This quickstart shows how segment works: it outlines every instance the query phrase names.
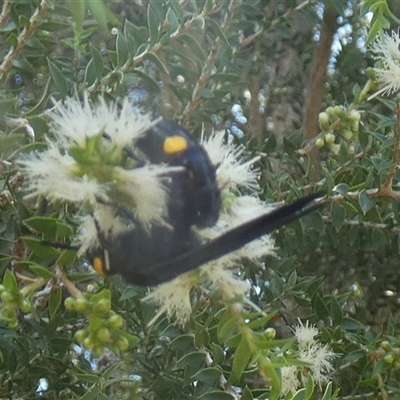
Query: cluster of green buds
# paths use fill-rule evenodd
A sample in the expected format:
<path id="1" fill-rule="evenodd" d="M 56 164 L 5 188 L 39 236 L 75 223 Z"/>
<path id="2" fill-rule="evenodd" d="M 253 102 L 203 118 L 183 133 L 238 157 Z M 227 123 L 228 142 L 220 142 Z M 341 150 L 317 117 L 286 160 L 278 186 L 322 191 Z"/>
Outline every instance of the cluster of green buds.
<path id="1" fill-rule="evenodd" d="M 8 327 L 13 329 L 17 328 L 19 324 L 18 317 L 18 312 L 27 313 L 31 311 L 31 303 L 29 299 L 30 291 L 27 287 L 20 289 L 15 276 L 10 270 L 6 270 L 4 277 L 3 282 L 0 286 L 0 296 L 1 300 L 0 305 L 0 321 L 7 323 Z"/>
<path id="2" fill-rule="evenodd" d="M 137 337 L 124 332 L 125 322 L 123 318 L 111 309 L 111 298 L 109 290 L 104 290 L 95 294 L 89 294 L 84 297 L 77 298 L 69 297 L 64 302 L 65 308 L 69 311 L 79 312 L 85 316 L 89 323 L 87 327 L 76 331 L 74 336 L 76 341 L 85 348 L 92 351 L 95 356 L 100 356 L 106 347 L 117 353 L 126 350 L 137 342 Z"/>
<path id="3" fill-rule="evenodd" d="M 385 340 L 386 341 L 382 341 L 381 346 L 385 353 L 384 357 L 384 361 L 389 364 L 393 365 L 395 367 L 399 367 L 400 365 L 400 348 L 398 347 L 393 347 L 391 343 L 389 341 Z"/>
<path id="4" fill-rule="evenodd" d="M 339 152 L 340 145 L 336 141 L 338 136 L 339 136 L 346 141 L 350 141 L 358 136 L 361 115 L 359 111 L 355 110 L 349 110 L 342 106 L 336 106 L 334 107 L 328 107 L 325 112 L 321 112 L 318 117 L 319 125 L 322 133 L 316 141 L 316 146 L 320 148 L 325 146 L 336 154 Z"/>

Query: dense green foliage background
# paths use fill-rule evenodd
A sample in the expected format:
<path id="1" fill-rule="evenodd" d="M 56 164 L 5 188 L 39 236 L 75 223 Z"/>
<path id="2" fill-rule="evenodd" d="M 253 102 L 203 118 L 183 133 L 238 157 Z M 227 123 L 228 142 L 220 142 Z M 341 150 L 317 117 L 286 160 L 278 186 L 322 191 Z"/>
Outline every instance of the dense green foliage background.
<path id="1" fill-rule="evenodd" d="M 398 165 L 400 113 L 395 95 L 367 101 L 363 89 L 369 79 L 367 68 L 375 64 L 366 48 L 383 29 L 397 29 L 396 5 L 382 0 L 357 1 L 181 0 L 94 1 L 76 0 L 3 0 L 0 18 L 0 111 L 1 195 L 0 216 L 3 292 L 0 313 L 0 399 L 50 399 L 276 399 L 281 395 L 279 366 L 296 364 L 296 357 L 278 357 L 292 345 L 290 328 L 299 317 L 317 325 L 320 339 L 338 354 L 328 388 L 315 386 L 310 377 L 306 388 L 285 398 L 308 399 L 355 398 L 400 399 L 398 368 L 400 364 L 398 308 L 400 232 L 400 202 Z M 127 97 L 145 109 L 177 121 L 198 137 L 215 129 L 226 129 L 238 144 L 245 145 L 249 153 L 262 155 L 259 163 L 263 201 L 289 201 L 313 190 L 325 193 L 322 209 L 275 234 L 279 256 L 261 260 L 265 267 L 244 261 L 242 272 L 253 283 L 249 299 L 267 314 L 263 315 L 248 307 L 236 314 L 216 291 L 193 293 L 193 317 L 182 328 L 166 318 L 148 326 L 156 310 L 151 304 L 140 301 L 146 290 L 126 285 L 121 279 L 104 280 L 88 273 L 72 253 L 49 249 L 39 251 L 33 239 L 71 237 L 74 231 L 73 209 L 64 204 L 48 205 L 44 199 L 24 201 L 20 187 L 23 179 L 13 163 L 21 153 L 43 148 L 48 125 L 45 111 L 53 106 L 51 101 L 82 94 L 86 90 L 94 101 L 100 95 L 110 100 Z M 89 300 L 93 304 L 102 299 L 111 300 L 112 309 L 123 318 L 131 349 L 95 355 L 74 344 L 74 333 L 88 323 L 87 317 L 66 308 L 63 301 L 77 289 L 84 293 L 101 292 Z M 347 136 L 350 111 L 360 112 L 360 124 Z M 318 122 L 318 113 L 329 108 L 330 121 L 321 134 Z M 333 52 L 325 56 L 317 44 L 333 43 Z M 336 147 L 320 141 L 320 149 L 314 144 L 328 132 Z M 241 105 L 243 115 L 234 115 L 232 106 Z M 277 331 L 276 337 L 269 336 L 271 327 Z"/>

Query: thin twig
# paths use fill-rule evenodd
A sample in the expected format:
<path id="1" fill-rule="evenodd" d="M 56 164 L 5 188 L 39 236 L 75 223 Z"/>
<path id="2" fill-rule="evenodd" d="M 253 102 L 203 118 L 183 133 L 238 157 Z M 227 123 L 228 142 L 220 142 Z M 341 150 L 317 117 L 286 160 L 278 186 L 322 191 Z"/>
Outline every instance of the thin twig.
<path id="1" fill-rule="evenodd" d="M 18 43 L 16 47 L 11 47 L 8 53 L 5 57 L 0 67 L 1 77 L 3 81 L 12 67 L 12 61 L 19 57 L 26 44 L 26 41 L 33 36 L 40 24 L 45 15 L 50 8 L 54 0 L 42 0 L 40 6 L 35 11 L 32 15 L 29 22 L 29 26 L 23 29 L 17 39 Z"/>
<path id="2" fill-rule="evenodd" d="M 182 114 L 183 115 L 182 124 L 185 126 L 188 122 L 190 116 L 198 104 L 201 99 L 201 92 L 205 87 L 210 78 L 212 70 L 214 66 L 219 52 L 223 42 L 219 36 L 215 41 L 214 45 L 210 51 L 205 64 L 203 68 L 202 73 L 198 79 L 194 88 L 191 99 L 186 106 Z M 239 5 L 239 2 L 236 0 L 231 0 L 227 10 L 227 13 L 224 20 L 222 24 L 222 29 L 224 33 L 228 32 L 231 23 L 236 9 Z"/>
<path id="3" fill-rule="evenodd" d="M 283 19 L 287 19 L 291 17 L 295 14 L 306 8 L 315 2 L 315 0 L 307 0 L 292 9 L 289 9 L 286 13 L 272 21 L 272 22 L 267 29 L 262 28 L 253 34 L 248 36 L 240 42 L 240 47 L 245 47 L 252 43 L 258 37 L 265 32 L 271 31 L 276 28 L 277 25 L 282 22 Z"/>
<path id="4" fill-rule="evenodd" d="M 2 28 L 5 26 L 8 19 L 11 7 L 11 0 L 4 0 L 3 6 L 2 9 L 0 16 L 0 28 Z"/>

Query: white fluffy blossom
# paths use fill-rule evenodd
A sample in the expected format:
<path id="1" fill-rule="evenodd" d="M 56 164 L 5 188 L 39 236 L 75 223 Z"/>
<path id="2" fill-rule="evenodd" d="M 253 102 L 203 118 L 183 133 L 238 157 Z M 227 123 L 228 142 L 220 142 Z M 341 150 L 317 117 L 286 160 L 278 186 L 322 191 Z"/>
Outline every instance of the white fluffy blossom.
<path id="1" fill-rule="evenodd" d="M 214 132 L 208 139 L 203 139 L 201 143 L 207 152 L 212 164 L 217 167 L 217 179 L 220 188 L 235 188 L 239 186 L 250 189 L 254 191 L 258 190 L 258 177 L 259 173 L 258 169 L 251 167 L 259 158 L 258 156 L 246 161 L 243 160 L 244 147 L 235 146 L 232 142 L 225 143 L 225 131 Z"/>
<path id="2" fill-rule="evenodd" d="M 126 148 L 132 148 L 137 140 L 158 121 L 135 111 L 126 99 L 119 109 L 116 104 L 106 104 L 102 98 L 97 105 L 92 105 L 86 96 L 83 103 L 69 98 L 64 105 L 58 104 L 53 112 L 49 113 L 51 130 L 47 142 L 47 149 L 23 156 L 18 161 L 25 178 L 26 197 L 44 196 L 51 201 L 63 201 L 70 202 L 99 215 L 103 204 L 112 203 L 126 210 L 128 204 L 133 215 L 145 226 L 155 223 L 162 224 L 169 194 L 164 183 L 167 173 L 177 168 L 163 165 L 135 165 L 127 167 L 123 166 Z M 86 238 L 87 243 L 95 240 L 93 232 L 93 238 Z"/>
<path id="3" fill-rule="evenodd" d="M 372 95 L 369 99 L 382 94 L 391 94 L 400 91 L 400 49 L 399 51 L 400 39 L 399 32 L 392 31 L 391 34 L 387 33 L 378 37 L 375 43 L 372 45 L 370 50 L 375 54 L 375 59 L 380 60 L 382 66 L 374 68 L 377 79 L 382 88 Z"/>
<path id="4" fill-rule="evenodd" d="M 308 320 L 305 325 L 299 320 L 299 324 L 295 326 L 293 330 L 298 346 L 298 359 L 307 363 L 308 367 L 287 366 L 281 367 L 282 385 L 281 395 L 284 396 L 290 392 L 295 393 L 298 389 L 307 385 L 307 378 L 309 372 L 315 383 L 319 386 L 329 383 L 330 375 L 334 370 L 332 363 L 337 354 L 332 351 L 328 345 L 324 345 L 315 338 L 319 332 L 315 325 L 310 325 Z"/>

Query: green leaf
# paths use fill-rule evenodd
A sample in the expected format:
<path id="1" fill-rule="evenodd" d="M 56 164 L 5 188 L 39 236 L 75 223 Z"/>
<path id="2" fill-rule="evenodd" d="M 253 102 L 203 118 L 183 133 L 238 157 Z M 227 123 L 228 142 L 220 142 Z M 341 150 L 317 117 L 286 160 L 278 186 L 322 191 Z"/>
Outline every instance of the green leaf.
<path id="1" fill-rule="evenodd" d="M 184 11 L 181 5 L 180 4 L 179 0 L 169 0 L 168 3 L 171 8 L 174 12 L 176 16 L 180 23 L 183 23 L 184 21 Z"/>
<path id="2" fill-rule="evenodd" d="M 221 319 L 219 323 L 218 322 L 217 332 L 219 340 L 224 343 L 225 341 L 235 333 L 236 329 L 236 325 L 235 321 L 229 313 L 226 313 L 227 318 L 225 318 Z"/>
<path id="3" fill-rule="evenodd" d="M 325 301 L 321 295 L 317 292 L 315 296 L 313 296 L 312 301 L 313 308 L 314 308 L 319 318 L 324 320 L 330 316 L 330 313 Z"/>
<path id="4" fill-rule="evenodd" d="M 225 359 L 225 355 L 224 351 L 222 347 L 215 343 L 213 343 L 211 344 L 213 359 L 215 364 L 221 364 L 223 363 Z"/>
<path id="5" fill-rule="evenodd" d="M 330 192 L 333 190 L 334 186 L 334 180 L 330 172 L 327 168 L 323 168 L 323 173 L 325 177 L 325 181 L 327 186 L 327 191 Z"/>
<path id="6" fill-rule="evenodd" d="M 284 148 L 287 153 L 291 155 L 297 150 L 297 147 L 295 143 L 288 139 L 289 138 L 284 137 L 283 142 Z"/>
<path id="7" fill-rule="evenodd" d="M 272 132 L 268 137 L 265 144 L 264 149 L 267 153 L 271 153 L 271 152 L 275 151 L 275 150 L 277 146 L 277 141 L 276 137 Z"/>
<path id="8" fill-rule="evenodd" d="M 145 59 L 150 61 L 155 64 L 155 65 L 162 73 L 169 74 L 168 68 L 167 67 L 163 62 L 156 54 L 152 52 L 147 52 L 149 53 L 146 53 Z"/>
<path id="9" fill-rule="evenodd" d="M 98 80 L 101 80 L 103 76 L 104 66 L 103 59 L 101 54 L 100 51 L 91 44 L 90 45 L 90 49 L 92 57 L 91 62 L 92 60 L 94 72 Z"/>
<path id="10" fill-rule="evenodd" d="M 206 60 L 206 55 L 202 47 L 195 38 L 195 37 L 189 34 L 184 33 L 179 35 L 178 35 L 177 39 L 186 45 L 188 49 L 202 61 Z"/>
<path id="11" fill-rule="evenodd" d="M 325 224 L 323 220 L 322 215 L 318 212 L 312 212 L 311 214 L 307 215 L 307 220 L 306 218 L 307 225 L 317 232 L 321 234 L 325 234 Z"/>
<path id="12" fill-rule="evenodd" d="M 376 375 L 380 374 L 386 370 L 389 369 L 390 365 L 385 361 L 383 357 L 374 365 L 374 366 L 373 370 L 371 374 L 371 379 L 375 377 L 376 377 Z"/>
<path id="13" fill-rule="evenodd" d="M 68 92 L 68 87 L 66 79 L 58 67 L 49 59 L 47 59 L 48 64 L 51 76 L 59 92 L 61 98 L 65 98 L 67 96 Z"/>
<path id="14" fill-rule="evenodd" d="M 208 346 L 210 341 L 210 334 L 208 330 L 202 324 L 196 323 L 195 326 L 195 342 L 196 346 Z"/>
<path id="15" fill-rule="evenodd" d="M 389 243 L 388 239 L 382 231 L 383 230 L 377 229 L 373 229 L 371 234 L 372 242 L 375 248 L 383 249 L 385 247 L 389 245 Z"/>
<path id="16" fill-rule="evenodd" d="M 51 259 L 49 258 L 55 257 L 60 253 L 55 249 L 42 243 L 42 241 L 35 239 L 31 237 L 21 237 L 21 239 L 32 251 L 32 252 L 42 260 Z"/>
<path id="17" fill-rule="evenodd" d="M 332 213 L 332 219 L 333 225 L 335 228 L 337 232 L 339 232 L 343 225 L 345 221 L 346 217 L 346 211 L 345 209 L 342 205 L 334 203 L 333 202 L 331 211 Z"/>
<path id="18" fill-rule="evenodd" d="M 126 39 L 123 34 L 118 34 L 117 37 L 116 43 L 117 63 L 117 67 L 121 67 L 128 61 L 129 57 L 129 50 L 128 45 Z"/>
<path id="19" fill-rule="evenodd" d="M 188 353 L 194 350 L 194 339 L 192 335 L 180 335 L 175 338 L 170 342 L 169 346 L 174 349 L 178 350 L 183 353 Z"/>
<path id="20" fill-rule="evenodd" d="M 179 28 L 180 24 L 178 19 L 175 13 L 172 9 L 173 8 L 169 8 L 166 15 L 166 18 L 168 22 L 170 27 L 170 31 L 174 32 Z"/>
<path id="21" fill-rule="evenodd" d="M 371 200 L 369 198 L 365 190 L 362 190 L 359 195 L 359 197 L 358 201 L 361 209 L 364 215 L 366 215 L 368 211 L 372 209 L 374 206 L 374 202 Z"/>
<path id="22" fill-rule="evenodd" d="M 99 301 L 104 299 L 109 300 L 111 300 L 111 294 L 110 290 L 106 289 L 103 289 L 103 290 L 90 296 L 90 302 L 93 304 Z"/>
<path id="23" fill-rule="evenodd" d="M 117 26 L 119 25 L 119 22 L 107 6 L 104 0 L 98 0 L 94 1 L 85 1 L 90 11 L 94 18 L 99 24 L 104 31 L 107 31 L 107 25 L 110 24 Z"/>
<path id="24" fill-rule="evenodd" d="M 208 368 L 205 368 L 200 370 L 191 377 L 192 382 L 193 381 L 199 381 L 211 387 L 213 387 L 217 386 L 219 381 L 220 381 L 222 373 L 219 369 L 212 367 Z"/>
<path id="25" fill-rule="evenodd" d="M 229 382 L 233 384 L 238 382 L 241 378 L 242 374 L 249 362 L 251 358 L 252 354 L 251 350 L 246 338 L 243 338 L 240 343 L 235 352 L 233 362 L 232 374 L 230 378 L 229 377 Z"/>
<path id="26" fill-rule="evenodd" d="M 29 266 L 29 269 L 36 275 L 45 279 L 49 280 L 54 278 L 55 277 L 54 273 L 50 270 L 37 264 L 33 264 Z"/>
<path id="27" fill-rule="evenodd" d="M 206 354 L 204 352 L 194 351 L 190 353 L 185 355 L 180 359 L 177 361 L 177 365 L 180 366 L 189 366 L 194 368 L 199 369 L 204 366 L 205 358 Z"/>
<path id="28" fill-rule="evenodd" d="M 350 189 L 348 185 L 344 183 L 343 183 L 336 185 L 333 189 L 333 191 L 338 193 L 344 196 L 346 196 Z"/>
<path id="29" fill-rule="evenodd" d="M 343 314 L 342 309 L 336 298 L 332 296 L 331 301 L 330 308 L 331 312 L 331 316 L 335 325 L 340 325 L 343 319 Z"/>
<path id="30" fill-rule="evenodd" d="M 151 46 L 152 46 L 157 42 L 158 38 L 158 22 L 153 10 L 150 3 L 148 7 L 147 18 L 149 34 L 149 41 Z"/>
<path id="31" fill-rule="evenodd" d="M 309 372 L 308 375 L 306 388 L 306 392 L 304 396 L 304 400 L 310 400 L 312 397 L 314 390 L 315 385 L 314 382 L 312 375 Z"/>
<path id="32" fill-rule="evenodd" d="M 207 88 L 205 88 L 201 90 L 201 97 L 207 99 L 211 99 L 215 97 L 214 93 L 209 89 Z"/>
<path id="33" fill-rule="evenodd" d="M 366 329 L 364 325 L 360 322 L 352 318 L 348 317 L 344 317 L 342 322 L 340 326 L 343 330 L 351 330 L 355 331 L 362 330 L 364 331 Z"/>
<path id="34" fill-rule="evenodd" d="M 215 35 L 222 39 L 226 46 L 229 46 L 229 42 L 221 26 L 217 21 L 212 18 L 206 16 L 205 20 L 206 24 L 206 28 L 204 29 L 208 30 L 209 29 L 213 31 Z"/>
<path id="35" fill-rule="evenodd" d="M 19 290 L 17 281 L 15 276 L 14 273 L 7 269 L 5 272 L 3 280 L 3 284 L 5 288 L 11 292 L 13 294 L 19 293 Z"/>
<path id="36" fill-rule="evenodd" d="M 270 393 L 269 400 L 276 400 L 280 397 L 282 385 L 281 384 L 280 369 L 276 370 L 274 367 L 266 357 L 260 357 L 259 362 L 259 369 L 268 379 L 271 389 Z"/>
<path id="37" fill-rule="evenodd" d="M 51 320 L 53 319 L 57 312 L 61 303 L 62 297 L 62 291 L 60 288 L 53 290 L 50 293 L 48 302 L 49 308 L 49 315 Z"/>
<path id="38" fill-rule="evenodd" d="M 213 391 L 207 392 L 196 398 L 199 400 L 233 400 L 233 396 L 227 393 L 222 391 L 215 390 Z"/>
<path id="39" fill-rule="evenodd" d="M 75 36 L 79 35 L 82 29 L 83 23 L 86 7 L 86 0 L 66 0 L 66 3 L 69 10 L 72 15 L 72 17 L 74 22 L 74 26 Z"/>
<path id="40" fill-rule="evenodd" d="M 92 85 L 99 79 L 96 71 L 95 62 L 93 58 L 87 63 L 87 65 L 85 71 L 84 82 L 86 85 L 88 87 Z"/>
<path id="41" fill-rule="evenodd" d="M 146 28 L 141 26 L 142 27 L 138 27 L 126 19 L 125 21 L 124 32 L 127 39 L 130 35 L 135 41 L 137 46 L 146 42 L 148 38 L 148 32 Z"/>
<path id="42" fill-rule="evenodd" d="M 242 394 L 240 400 L 254 400 L 254 398 L 251 391 L 248 387 L 247 384 L 242 392 Z"/>

